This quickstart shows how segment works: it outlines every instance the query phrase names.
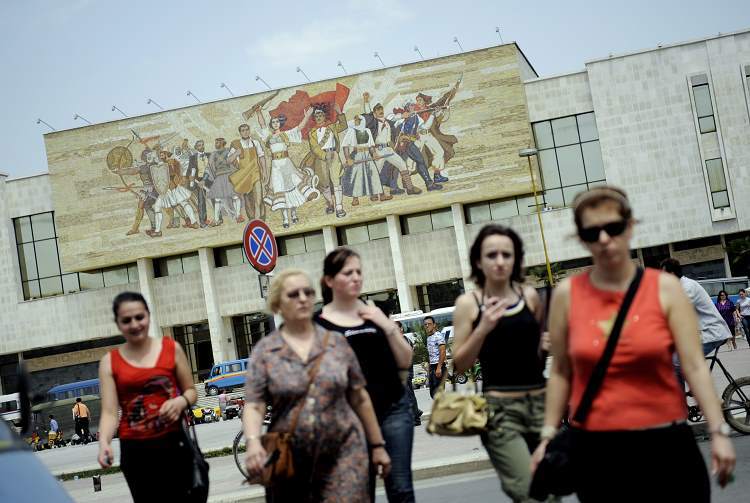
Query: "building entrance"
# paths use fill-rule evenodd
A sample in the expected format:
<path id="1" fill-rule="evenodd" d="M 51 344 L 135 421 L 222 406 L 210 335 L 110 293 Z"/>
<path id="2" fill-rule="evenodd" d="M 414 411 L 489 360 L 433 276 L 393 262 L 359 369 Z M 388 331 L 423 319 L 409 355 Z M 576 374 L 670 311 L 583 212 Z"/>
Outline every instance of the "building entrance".
<path id="1" fill-rule="evenodd" d="M 182 326 L 174 326 L 172 329 L 175 340 L 181 344 L 186 353 L 193 377 L 194 382 L 201 382 L 207 377 L 214 364 L 213 353 L 208 322 Z"/>

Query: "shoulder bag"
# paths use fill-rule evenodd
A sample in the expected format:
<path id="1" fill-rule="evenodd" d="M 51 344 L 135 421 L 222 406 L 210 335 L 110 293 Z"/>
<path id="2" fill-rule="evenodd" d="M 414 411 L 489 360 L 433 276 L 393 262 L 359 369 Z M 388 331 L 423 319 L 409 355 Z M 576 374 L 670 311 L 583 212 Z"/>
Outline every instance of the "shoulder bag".
<path id="1" fill-rule="evenodd" d="M 192 457 L 190 485 L 188 489 L 188 501 L 191 503 L 204 503 L 208 500 L 209 482 L 209 465 L 199 447 L 194 425 L 186 426 L 188 423 L 186 410 L 185 421 L 181 421 L 182 429 Z"/>
<path id="2" fill-rule="evenodd" d="M 529 496 L 537 500 L 545 500 L 549 495 L 562 496 L 569 495 L 576 491 L 578 478 L 580 474 L 576 464 L 575 449 L 576 437 L 582 431 L 569 425 L 563 425 L 557 435 L 550 440 L 547 446 L 544 457 L 535 471 L 530 488 Z M 611 331 L 604 351 L 596 365 L 588 382 L 580 403 L 572 419 L 578 424 L 583 424 L 590 411 L 594 398 L 600 388 L 615 350 L 626 316 L 639 287 L 643 274 L 643 269 L 637 268 L 636 273 L 628 288 Z"/>
<path id="3" fill-rule="evenodd" d="M 311 387 L 315 380 L 328 345 L 331 333 L 327 330 L 323 342 L 323 349 L 317 357 L 314 365 L 309 372 L 309 381 L 305 394 L 301 397 L 297 406 L 288 432 L 269 432 L 262 435 L 260 441 L 268 456 L 260 476 L 248 479 L 252 483 L 257 483 L 266 487 L 270 487 L 294 477 L 295 472 L 291 442 L 302 410 Z"/>
<path id="4" fill-rule="evenodd" d="M 428 433 L 446 436 L 468 436 L 480 434 L 485 431 L 488 419 L 487 400 L 477 393 L 477 385 L 475 380 L 475 394 L 463 394 L 456 391 L 456 385 L 454 380 L 452 391 L 438 391 L 434 399 L 427 429 Z M 441 388 L 445 383 L 445 375 L 441 383 Z"/>

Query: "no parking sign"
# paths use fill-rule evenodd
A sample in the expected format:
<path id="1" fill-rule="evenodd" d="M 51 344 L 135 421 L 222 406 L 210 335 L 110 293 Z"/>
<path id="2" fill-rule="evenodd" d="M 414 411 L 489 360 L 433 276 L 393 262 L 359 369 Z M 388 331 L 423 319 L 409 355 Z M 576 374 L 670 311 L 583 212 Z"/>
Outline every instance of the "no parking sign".
<path id="1" fill-rule="evenodd" d="M 249 222 L 246 226 L 243 235 L 243 250 L 248 261 L 259 273 L 264 274 L 271 272 L 275 267 L 278 256 L 278 251 L 275 238 L 272 232 L 266 223 L 258 218 Z"/>

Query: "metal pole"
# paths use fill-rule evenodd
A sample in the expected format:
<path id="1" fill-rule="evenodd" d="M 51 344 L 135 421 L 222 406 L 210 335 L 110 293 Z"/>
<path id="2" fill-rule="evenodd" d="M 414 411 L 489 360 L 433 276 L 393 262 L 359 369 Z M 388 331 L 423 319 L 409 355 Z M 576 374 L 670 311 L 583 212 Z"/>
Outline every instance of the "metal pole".
<path id="1" fill-rule="evenodd" d="M 535 149 L 523 149 L 519 154 L 523 157 L 527 157 L 528 166 L 532 184 L 532 188 L 534 196 L 536 211 L 543 247 L 548 278 L 550 286 L 554 286 L 554 282 L 552 274 L 544 230 L 543 222 L 538 198 L 538 194 L 532 167 L 530 160 L 530 156 L 538 154 Z"/>
<path id="2" fill-rule="evenodd" d="M 56 131 L 56 129 L 49 124 L 47 122 L 40 118 L 38 118 L 36 122 L 38 124 L 43 124 L 53 131 Z"/>
<path id="3" fill-rule="evenodd" d="M 233 97 L 235 97 L 234 93 L 231 90 L 223 81 L 221 84 L 220 82 L 220 87 L 226 89 L 229 94 Z"/>
<path id="4" fill-rule="evenodd" d="M 414 46 L 414 51 L 418 53 L 421 59 L 424 60 L 424 56 L 423 55 L 418 47 L 419 46 Z"/>
<path id="5" fill-rule="evenodd" d="M 341 61 L 338 61 L 337 66 L 341 68 L 345 76 L 348 73 L 343 64 Z"/>
<path id="6" fill-rule="evenodd" d="M 262 82 L 269 90 L 271 90 L 271 86 L 262 78 L 258 75 L 256 75 L 255 80 L 258 81 Z"/>
<path id="7" fill-rule="evenodd" d="M 383 61 L 378 52 L 374 52 L 374 57 L 376 57 L 380 61 L 382 66 L 385 68 L 385 65 Z"/>
<path id="8" fill-rule="evenodd" d="M 198 97 L 193 94 L 190 90 L 187 90 L 186 96 L 192 96 L 196 101 L 197 103 L 201 103 L 201 102 Z"/>
<path id="9" fill-rule="evenodd" d="M 115 105 L 112 106 L 112 110 L 113 112 L 116 110 L 125 117 L 127 118 L 128 116 L 120 109 Z"/>
<path id="10" fill-rule="evenodd" d="M 89 125 L 93 125 L 92 124 L 89 120 L 82 116 L 76 113 L 73 118 L 75 120 L 79 119 L 79 118 L 84 121 Z"/>
<path id="11" fill-rule="evenodd" d="M 300 66 L 297 66 L 296 69 L 297 73 L 301 73 L 306 79 L 309 82 L 311 82 L 310 78 L 308 76 Z"/>
<path id="12" fill-rule="evenodd" d="M 152 99 L 150 98 L 147 99 L 147 104 L 152 104 L 159 108 L 160 110 L 164 110 L 164 108 L 158 103 Z"/>

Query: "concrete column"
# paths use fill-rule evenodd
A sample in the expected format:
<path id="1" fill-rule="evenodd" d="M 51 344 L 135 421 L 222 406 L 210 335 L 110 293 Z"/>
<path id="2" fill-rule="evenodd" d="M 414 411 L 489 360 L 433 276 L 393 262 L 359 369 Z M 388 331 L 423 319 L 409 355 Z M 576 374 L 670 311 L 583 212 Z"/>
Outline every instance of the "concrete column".
<path id="1" fill-rule="evenodd" d="M 455 203 L 451 205 L 458 254 L 465 291 L 470 291 L 476 288 L 473 282 L 468 279 L 471 274 L 471 266 L 469 256 L 468 230 L 466 225 L 465 216 L 463 209 L 463 205 L 459 203 Z"/>
<path id="2" fill-rule="evenodd" d="M 139 258 L 137 261 L 138 272 L 139 278 L 140 292 L 144 297 L 149 305 L 151 313 L 150 316 L 151 320 L 149 334 L 151 337 L 158 338 L 162 337 L 162 332 L 158 319 L 154 291 L 154 271 L 152 258 Z"/>
<path id="3" fill-rule="evenodd" d="M 410 288 L 406 276 L 402 253 L 401 244 L 402 235 L 400 221 L 398 215 L 388 215 L 386 218 L 391 252 L 400 304 L 401 312 L 413 311 L 413 301 Z"/>
<path id="4" fill-rule="evenodd" d="M 204 296 L 211 340 L 214 362 L 216 363 L 227 360 L 230 351 L 228 347 L 232 343 L 231 332 L 226 331 L 225 323 L 221 316 L 214 276 L 215 265 L 212 250 L 208 248 L 202 248 L 198 250 Z"/>
<path id="5" fill-rule="evenodd" d="M 226 359 L 229 360 L 237 359 L 237 351 L 236 347 L 235 336 L 233 332 L 232 321 L 230 317 L 222 317 L 226 343 L 225 347 L 226 353 Z"/>
<path id="6" fill-rule="evenodd" d="M 725 272 L 725 277 L 732 277 L 731 266 L 728 255 L 725 237 L 724 235 L 720 236 L 722 249 L 723 253 L 723 257 Z"/>
<path id="7" fill-rule="evenodd" d="M 338 245 L 338 240 L 335 226 L 324 226 L 322 229 L 326 254 L 327 254 L 334 250 Z"/>

